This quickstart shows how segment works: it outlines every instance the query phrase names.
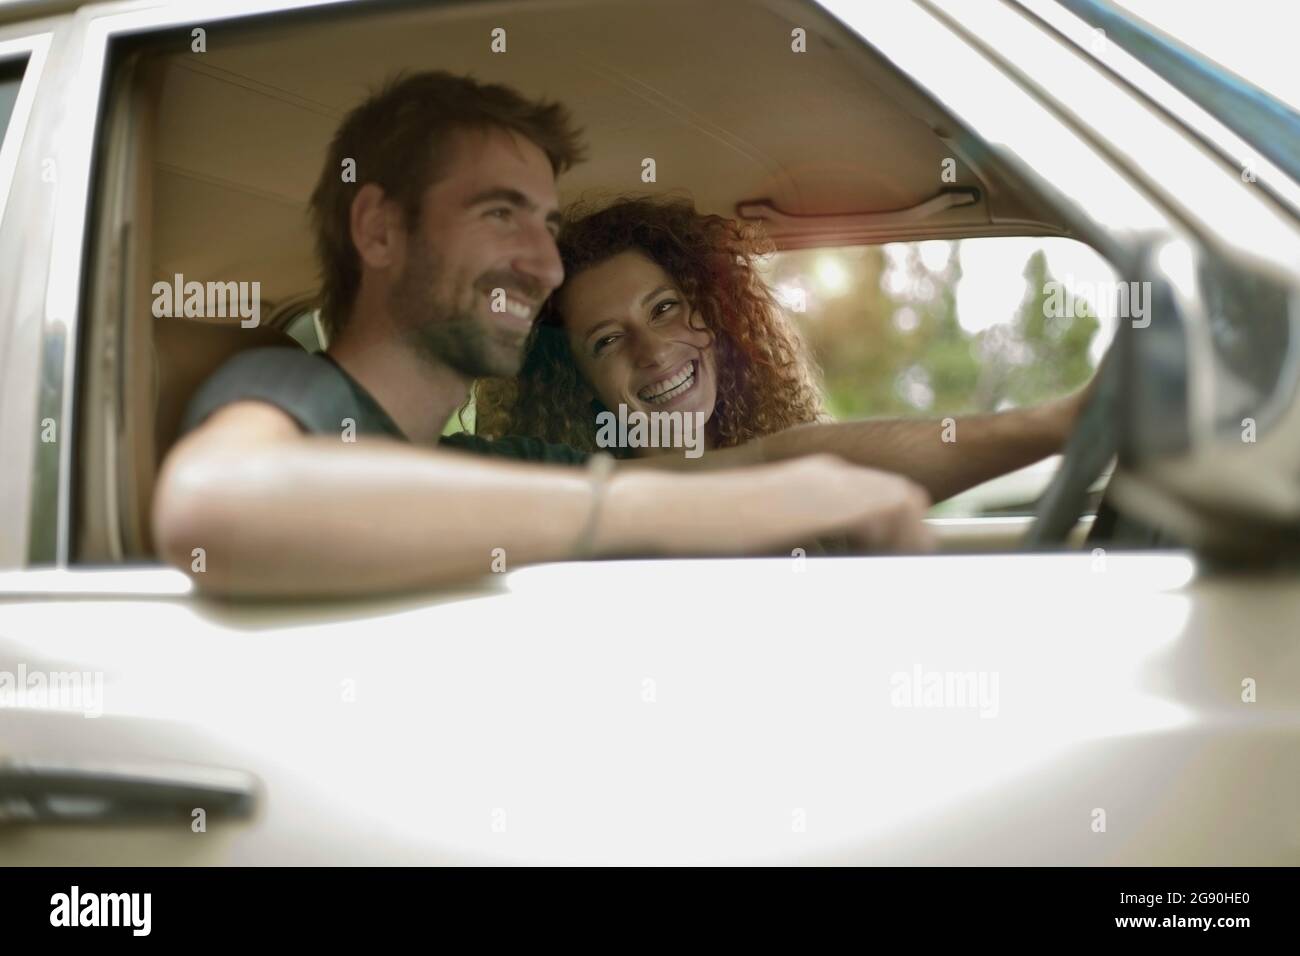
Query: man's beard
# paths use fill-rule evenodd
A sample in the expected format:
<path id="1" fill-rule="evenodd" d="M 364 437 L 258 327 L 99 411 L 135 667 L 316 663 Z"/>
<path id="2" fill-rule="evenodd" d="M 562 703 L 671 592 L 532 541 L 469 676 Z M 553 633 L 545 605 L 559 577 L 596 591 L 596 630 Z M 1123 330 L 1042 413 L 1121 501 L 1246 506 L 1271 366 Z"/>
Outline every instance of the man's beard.
<path id="1" fill-rule="evenodd" d="M 406 267 L 394 286 L 391 299 L 393 317 L 401 334 L 424 357 L 449 367 L 468 378 L 516 375 L 521 367 L 524 354 L 524 340 L 496 327 L 480 312 L 482 293 L 472 286 L 467 291 L 469 302 L 461 303 L 440 299 L 436 291 L 444 278 L 441 261 L 420 237 L 412 243 Z"/>

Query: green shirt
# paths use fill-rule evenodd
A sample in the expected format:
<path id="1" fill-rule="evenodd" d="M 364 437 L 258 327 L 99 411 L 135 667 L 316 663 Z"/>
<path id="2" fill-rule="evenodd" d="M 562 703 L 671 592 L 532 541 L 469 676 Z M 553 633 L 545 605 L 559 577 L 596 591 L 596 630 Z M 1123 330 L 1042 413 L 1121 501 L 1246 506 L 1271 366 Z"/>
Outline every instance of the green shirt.
<path id="1" fill-rule="evenodd" d="M 368 391 L 329 356 L 286 347 L 265 347 L 241 352 L 225 363 L 201 386 L 187 407 L 181 428 L 181 435 L 198 426 L 217 409 L 237 401 L 254 400 L 269 403 L 286 412 L 306 433 L 340 435 L 346 418 L 353 420 L 356 433 L 383 435 L 407 442 L 408 438 Z M 507 436 L 492 440 L 462 433 L 443 437 L 439 442 L 443 447 L 519 460 L 582 466 L 590 455 L 566 445 L 550 444 L 533 437 Z"/>

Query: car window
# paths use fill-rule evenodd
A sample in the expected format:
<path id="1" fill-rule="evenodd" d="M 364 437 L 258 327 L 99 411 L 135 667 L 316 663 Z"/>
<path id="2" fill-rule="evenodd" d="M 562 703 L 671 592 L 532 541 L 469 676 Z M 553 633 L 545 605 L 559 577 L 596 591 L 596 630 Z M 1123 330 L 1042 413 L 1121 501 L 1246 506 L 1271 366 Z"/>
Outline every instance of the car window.
<path id="1" fill-rule="evenodd" d="M 2 143 L 11 117 L 13 112 L 21 82 L 21 74 L 6 71 L 0 73 L 0 143 Z M 0 70 L 4 70 L 1 65 Z"/>
<path id="2" fill-rule="evenodd" d="M 782 252 L 768 258 L 764 275 L 794 318 L 822 370 L 827 411 L 837 420 L 898 416 L 944 418 L 1031 406 L 1067 394 L 1087 383 L 1113 334 L 1116 273 L 1092 248 L 1071 239 L 1011 237 L 931 241 Z M 1054 458 L 993 480 L 941 504 L 934 513 L 949 516 L 1028 514 L 1058 464 Z"/>
<path id="3" fill-rule="evenodd" d="M 26 58 L 0 62 L 0 216 L 3 212 L 6 198 L 10 186 L 6 166 L 12 172 L 13 157 L 7 157 L 5 146 L 10 124 L 16 104 L 26 64 Z M 10 144 L 11 151 L 14 144 Z"/>

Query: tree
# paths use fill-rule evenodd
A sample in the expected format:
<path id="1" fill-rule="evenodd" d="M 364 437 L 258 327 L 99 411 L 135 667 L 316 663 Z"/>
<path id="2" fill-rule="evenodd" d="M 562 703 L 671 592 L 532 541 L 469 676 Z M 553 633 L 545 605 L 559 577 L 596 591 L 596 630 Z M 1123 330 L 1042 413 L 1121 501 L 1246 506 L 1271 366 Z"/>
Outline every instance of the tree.
<path id="1" fill-rule="evenodd" d="M 780 294 L 802 290 L 807 310 L 793 315 L 823 372 L 828 411 L 842 419 L 882 416 L 959 414 L 1034 404 L 1062 394 L 1085 383 L 1094 371 L 1088 349 L 1100 325 L 1090 304 L 1066 295 L 1064 315 L 1048 314 L 1050 273 L 1042 249 L 1035 251 L 1024 265 L 1025 292 L 1019 310 L 1006 321 L 972 334 L 959 320 L 956 291 L 962 276 L 959 242 L 953 242 L 942 266 L 927 266 L 916 243 L 891 247 L 871 246 L 832 250 L 793 251 L 775 256 L 767 277 Z"/>

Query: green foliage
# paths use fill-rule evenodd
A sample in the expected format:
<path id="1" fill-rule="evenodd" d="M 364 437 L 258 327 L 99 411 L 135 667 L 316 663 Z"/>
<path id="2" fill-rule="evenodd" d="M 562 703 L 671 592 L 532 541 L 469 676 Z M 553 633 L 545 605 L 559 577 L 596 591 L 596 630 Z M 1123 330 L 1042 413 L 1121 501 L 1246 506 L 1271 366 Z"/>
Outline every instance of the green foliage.
<path id="1" fill-rule="evenodd" d="M 962 277 L 958 242 L 952 242 L 946 263 L 938 268 L 927 267 L 918 244 L 894 247 L 889 258 L 882 246 L 788 252 L 775 256 L 767 278 L 778 289 L 803 288 L 807 297 L 807 311 L 794 315 L 823 372 L 828 408 L 836 418 L 962 414 L 1035 404 L 1082 386 L 1094 372 L 1089 348 L 1100 327 L 1090 303 L 1065 298 L 1064 315 L 1048 315 L 1050 274 L 1043 251 L 1034 252 L 1023 267 L 1024 295 L 1019 309 L 1002 322 L 961 324 L 956 292 Z"/>

